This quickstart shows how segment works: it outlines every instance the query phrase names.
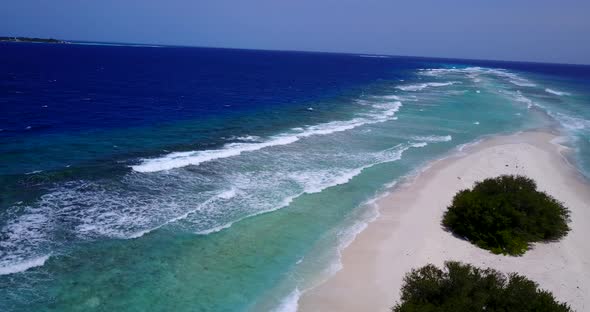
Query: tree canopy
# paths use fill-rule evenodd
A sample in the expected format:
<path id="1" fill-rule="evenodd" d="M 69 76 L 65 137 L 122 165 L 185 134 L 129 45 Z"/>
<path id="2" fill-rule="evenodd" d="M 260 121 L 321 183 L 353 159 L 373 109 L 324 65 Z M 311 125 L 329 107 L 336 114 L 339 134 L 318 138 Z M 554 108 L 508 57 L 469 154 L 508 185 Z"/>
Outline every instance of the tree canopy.
<path id="1" fill-rule="evenodd" d="M 518 311 L 523 312 L 568 312 L 573 311 L 567 304 L 557 302 L 551 293 L 540 289 L 536 283 L 520 275 L 513 273 L 506 275 L 492 269 L 480 269 L 470 265 L 457 262 L 446 262 L 444 271 L 431 264 L 412 271 L 406 275 L 401 291 L 401 301 L 392 308 L 392 312 L 471 312 L 475 311 L 498 312 Z"/>
<path id="2" fill-rule="evenodd" d="M 522 176 L 504 175 L 499 177 L 487 179 L 476 183 L 472 190 L 463 190 L 456 194 L 452 203 L 444 215 L 442 223 L 446 229 L 482 248 L 498 253 L 514 255 L 522 255 L 528 250 L 533 242 L 558 240 L 568 233 L 569 210 L 560 202 L 544 192 L 538 191 L 536 183 L 532 179 Z"/>

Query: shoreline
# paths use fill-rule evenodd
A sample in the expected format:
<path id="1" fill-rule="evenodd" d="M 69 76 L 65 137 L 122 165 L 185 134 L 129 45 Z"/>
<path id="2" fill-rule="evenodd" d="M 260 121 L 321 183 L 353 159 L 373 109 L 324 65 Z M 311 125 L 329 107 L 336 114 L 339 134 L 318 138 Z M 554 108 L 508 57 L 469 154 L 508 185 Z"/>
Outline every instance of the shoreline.
<path id="1" fill-rule="evenodd" d="M 440 266 L 447 260 L 456 260 L 482 267 L 491 267 L 505 273 L 517 272 L 539 283 L 540 288 L 551 291 L 559 301 L 567 302 L 575 310 L 581 311 L 590 306 L 590 299 L 583 296 L 590 291 L 590 250 L 585 250 L 585 237 L 590 235 L 590 213 L 588 205 L 590 201 L 590 186 L 584 177 L 568 160 L 568 147 L 559 144 L 561 137 L 546 130 L 539 130 L 485 138 L 478 142 L 466 145 L 447 156 L 428 163 L 414 175 L 409 176 L 398 186 L 376 201 L 379 215 L 341 251 L 341 269 L 320 284 L 303 292 L 298 303 L 298 311 L 357 311 L 361 310 L 388 311 L 399 299 L 399 293 L 404 275 L 412 269 L 431 263 Z M 522 257 L 496 255 L 476 247 L 445 232 L 440 224 L 441 217 L 455 193 L 461 189 L 470 188 L 474 182 L 502 174 L 521 174 L 531 177 L 537 182 L 539 189 L 547 192 L 567 205 L 571 212 L 571 232 L 561 241 L 537 244 Z"/>

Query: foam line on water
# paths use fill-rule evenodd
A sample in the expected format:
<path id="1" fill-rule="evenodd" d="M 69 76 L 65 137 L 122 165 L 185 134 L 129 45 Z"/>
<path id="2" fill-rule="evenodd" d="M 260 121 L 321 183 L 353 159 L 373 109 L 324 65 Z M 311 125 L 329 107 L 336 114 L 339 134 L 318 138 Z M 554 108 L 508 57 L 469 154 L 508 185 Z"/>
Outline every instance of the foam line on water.
<path id="1" fill-rule="evenodd" d="M 31 175 L 39 173 L 41 173 L 44 171 L 42 170 L 36 170 L 29 172 L 25 173 L 25 175 Z"/>
<path id="2" fill-rule="evenodd" d="M 501 91 L 500 93 L 508 94 L 508 95 L 512 96 L 513 99 L 518 102 L 523 103 L 527 105 L 527 109 L 531 109 L 533 106 L 537 106 L 538 107 L 535 102 L 528 98 L 523 95 L 522 92 L 521 92 L 517 90 L 516 92 L 511 92 Z"/>
<path id="3" fill-rule="evenodd" d="M 145 173 L 155 172 L 179 168 L 191 165 L 198 165 L 204 162 L 241 155 L 242 153 L 255 151 L 273 146 L 288 145 L 308 137 L 320 135 L 328 135 L 333 133 L 345 131 L 353 129 L 363 125 L 382 122 L 394 119 L 394 114 L 403 106 L 401 102 L 397 101 L 392 103 L 375 104 L 374 107 L 380 110 L 371 112 L 367 117 L 361 117 L 346 121 L 336 121 L 310 126 L 301 130 L 299 129 L 293 129 L 288 133 L 283 134 L 272 137 L 266 141 L 258 143 L 236 143 L 226 144 L 222 149 L 181 152 L 176 152 L 168 154 L 162 157 L 150 159 L 145 159 L 139 164 L 130 167 L 135 171 Z"/>
<path id="4" fill-rule="evenodd" d="M 202 235 L 206 235 L 219 232 L 229 228 L 234 224 L 248 218 L 260 215 L 279 210 L 288 206 L 297 198 L 305 194 L 319 193 L 328 188 L 347 183 L 362 172 L 363 170 L 377 164 L 373 164 L 353 169 L 346 171 L 340 175 L 332 178 L 322 176 L 321 173 L 317 174 L 320 177 L 314 180 L 315 175 L 309 172 L 297 175 L 291 174 L 289 177 L 305 186 L 303 191 L 291 196 L 284 198 L 281 203 L 269 209 L 265 209 L 245 216 L 233 221 L 218 225 L 208 229 L 195 232 L 195 234 Z M 400 156 L 407 148 L 400 151 Z M 391 159 L 391 161 L 398 160 L 399 159 Z"/>
<path id="5" fill-rule="evenodd" d="M 518 86 L 527 87 L 535 87 L 536 85 L 536 84 L 529 82 L 521 80 L 508 80 L 513 84 L 514 84 Z"/>
<path id="6" fill-rule="evenodd" d="M 332 259 L 332 263 L 327 267 L 327 276 L 332 276 L 337 272 L 342 269 L 342 252 L 354 241 L 357 236 L 367 228 L 370 223 L 376 220 L 380 215 L 379 208 L 376 202 L 390 194 L 386 191 L 379 194 L 371 199 L 360 204 L 359 207 L 370 207 L 366 213 L 366 215 L 355 221 L 351 225 L 339 230 L 336 234 L 337 243 L 336 248 L 336 257 Z M 290 312 L 298 310 L 298 304 L 300 299 L 303 294 L 312 289 L 318 285 L 311 285 L 301 291 L 299 285 L 280 301 L 279 305 L 271 311 L 278 312 Z M 395 185 L 396 181 L 393 181 L 390 185 Z M 299 264 L 301 260 L 296 262 Z"/>
<path id="7" fill-rule="evenodd" d="M 278 210 L 291 204 L 292 201 L 305 194 L 319 193 L 328 188 L 347 183 L 367 169 L 379 164 L 400 160 L 404 152 L 411 148 L 419 148 L 427 145 L 416 144 L 402 145 L 401 144 L 382 151 L 383 157 L 381 160 L 358 168 L 350 169 L 340 176 L 328 181 L 324 184 L 320 184 L 307 186 L 303 192 L 287 198 L 279 205 L 270 209 L 259 211 L 241 218 L 224 224 L 218 225 L 209 229 L 196 232 L 194 233 L 201 235 L 206 235 L 217 232 L 229 228 L 234 224 L 247 218 L 256 216 Z"/>
<path id="8" fill-rule="evenodd" d="M 211 228 L 195 232 L 195 234 L 200 235 L 208 235 L 214 233 L 216 233 L 229 228 L 234 224 L 248 218 L 260 215 L 279 210 L 290 205 L 291 202 L 296 198 L 304 194 L 304 192 L 284 198 L 282 202 L 276 206 L 270 209 L 262 210 L 246 216 L 237 219 L 220 225 L 215 226 Z"/>
<path id="9" fill-rule="evenodd" d="M 590 120 L 585 119 L 569 115 L 559 112 L 554 112 L 550 110 L 546 109 L 546 112 L 552 117 L 558 121 L 561 125 L 561 126 L 570 131 L 577 131 L 581 130 L 590 129 Z"/>
<path id="10" fill-rule="evenodd" d="M 432 142 L 447 142 L 452 140 L 452 136 L 450 135 L 441 136 L 435 135 L 432 135 L 428 136 L 416 136 L 412 137 L 412 139 L 417 141 Z"/>
<path id="11" fill-rule="evenodd" d="M 435 77 L 439 77 L 456 74 L 464 75 L 473 80 L 473 82 L 478 83 L 482 81 L 482 76 L 490 76 L 500 78 L 514 85 L 521 87 L 533 87 L 537 86 L 535 83 L 517 74 L 501 68 L 470 67 L 466 67 L 464 68 L 435 68 L 418 70 L 420 74 Z"/>
<path id="12" fill-rule="evenodd" d="M 16 268 L 20 268 L 43 264 L 42 260 L 47 251 L 58 251 L 77 240 L 91 240 L 103 237 L 126 239 L 139 237 L 172 222 L 178 221 L 209 204 L 227 200 L 236 194 L 233 189 L 215 194 L 194 192 L 195 186 L 201 180 L 185 176 L 184 180 L 177 177 L 172 178 L 180 184 L 168 185 L 160 190 L 153 190 L 154 194 L 140 196 L 131 190 L 124 194 L 93 182 L 81 181 L 70 182 L 57 187 L 41 197 L 37 203 L 27 206 L 21 203 L 11 207 L 5 212 L 12 217 L 0 228 L 0 267 L 4 271 L 12 271 Z M 136 185 L 142 192 L 153 183 L 143 177 L 137 179 L 132 174 L 127 185 Z M 56 232 L 61 232 L 58 236 L 65 236 L 69 238 L 67 242 L 55 239 Z M 162 178 L 153 182 L 159 189 L 163 187 Z M 194 202 L 203 202 L 195 208 L 190 208 Z M 182 199 L 177 198 L 182 195 Z"/>
<path id="13" fill-rule="evenodd" d="M 571 95 L 570 93 L 561 91 L 554 90 L 554 89 L 547 88 L 546 87 L 545 92 L 556 95 L 561 96 L 566 96 Z"/>
<path id="14" fill-rule="evenodd" d="M 37 250 L 36 246 L 48 241 L 47 229 L 51 229 L 50 217 L 45 214 L 30 210 L 25 210 L 25 214 L 16 218 L 10 220 L 0 228 L 0 251 L 0 273 L 7 274 L 14 273 L 26 270 L 30 268 L 43 265 L 49 256 L 41 251 Z"/>
<path id="15" fill-rule="evenodd" d="M 244 152 L 259 150 L 268 147 L 273 146 L 290 144 L 299 140 L 298 136 L 286 136 L 278 137 L 262 143 L 236 143 L 226 144 L 223 149 L 213 150 L 181 152 L 177 152 L 171 153 L 161 158 L 149 159 L 144 160 L 140 165 L 131 166 L 134 171 L 147 173 L 173 169 L 183 167 L 190 165 L 197 165 L 204 162 L 222 158 L 237 156 Z"/>
<path id="16" fill-rule="evenodd" d="M 561 112 L 557 112 L 550 109 L 546 106 L 542 104 L 537 103 L 526 97 L 519 90 L 513 93 L 502 91 L 502 93 L 508 94 L 513 96 L 513 99 L 519 102 L 527 104 L 527 108 L 530 109 L 533 107 L 541 109 L 543 111 L 553 119 L 559 123 L 563 128 L 569 131 L 577 131 L 586 129 L 590 129 L 590 120 L 571 115 Z M 549 89 L 545 89 L 546 92 L 561 96 L 570 95 L 570 94 L 566 92 L 562 92 Z M 546 91 L 551 90 L 552 92 Z"/>
<path id="17" fill-rule="evenodd" d="M 374 97 L 380 99 L 393 100 L 400 101 L 401 99 L 401 97 L 396 95 L 384 95 L 382 96 L 376 96 Z"/>
<path id="18" fill-rule="evenodd" d="M 50 255 L 46 255 L 38 257 L 24 260 L 13 263 L 3 264 L 0 267 L 0 275 L 5 275 L 17 273 L 22 272 L 35 267 L 43 266 L 48 259 L 49 259 Z"/>
<path id="19" fill-rule="evenodd" d="M 426 83 L 414 84 L 398 86 L 396 88 L 401 90 L 404 91 L 419 91 L 429 87 L 440 87 L 452 85 L 462 83 L 458 81 L 450 81 L 448 82 L 430 82 Z"/>
<path id="20" fill-rule="evenodd" d="M 236 196 L 236 191 L 233 187 L 232 189 L 224 191 L 217 195 L 210 198 L 204 202 L 200 204 L 194 209 L 192 209 L 176 217 L 170 219 L 154 227 L 136 232 L 129 235 L 128 238 L 132 239 L 141 237 L 146 234 L 154 231 L 167 225 L 178 221 L 183 220 L 190 216 L 190 215 L 199 211 L 202 207 L 207 205 L 217 200 L 222 199 L 229 199 Z"/>
<path id="21" fill-rule="evenodd" d="M 278 307 L 272 310 L 274 312 L 297 312 L 298 308 L 298 302 L 300 297 L 302 293 L 299 289 L 300 288 L 295 288 L 290 294 L 281 301 Z"/>
<path id="22" fill-rule="evenodd" d="M 287 206 L 297 197 L 307 193 L 317 193 L 329 187 L 347 183 L 365 169 L 376 164 L 400 159 L 404 151 L 411 147 L 407 144 L 397 146 L 369 155 L 358 156 L 365 162 L 360 167 L 315 169 L 300 172 L 299 176 L 290 176 L 294 171 L 287 170 L 280 174 L 279 179 L 268 181 L 269 177 L 276 176 L 277 172 L 269 172 L 261 177 L 259 172 L 246 175 L 242 182 L 234 171 L 213 180 L 208 176 L 200 176 L 182 171 L 157 175 L 129 174 L 121 181 L 125 186 L 126 192 L 122 194 L 120 188 L 89 181 L 73 181 L 59 186 L 41 197 L 36 204 L 28 206 L 19 205 L 9 208 L 16 215 L 0 229 L 0 248 L 7 253 L 0 255 L 0 266 L 7 267 L 20 263 L 25 259 L 37 258 L 46 250 L 60 251 L 64 242 L 54 240 L 55 231 L 66 228 L 68 237 L 87 241 L 106 237 L 118 239 L 130 239 L 137 238 L 172 223 L 181 222 L 200 234 L 209 234 L 220 231 L 245 218 L 276 210 Z M 295 184 L 302 190 L 292 192 L 280 193 L 273 199 L 264 196 L 287 184 Z M 242 210 L 224 210 L 228 205 L 244 207 Z M 204 183 L 209 186 L 203 191 L 195 190 Z M 259 185 L 258 177 L 268 185 Z M 227 181 L 232 181 L 228 190 Z M 207 191 L 213 187 L 218 191 Z M 249 185 L 257 186 L 253 190 Z M 308 166 L 303 162 L 302 167 Z"/>

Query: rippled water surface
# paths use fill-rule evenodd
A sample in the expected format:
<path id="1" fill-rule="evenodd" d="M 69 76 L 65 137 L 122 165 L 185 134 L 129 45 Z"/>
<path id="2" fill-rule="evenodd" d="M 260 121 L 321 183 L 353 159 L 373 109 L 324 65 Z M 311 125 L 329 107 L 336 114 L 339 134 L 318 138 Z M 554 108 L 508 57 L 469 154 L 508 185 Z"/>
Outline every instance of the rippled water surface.
<path id="1" fill-rule="evenodd" d="M 489 62 L 396 57 L 367 57 L 358 55 L 187 48 L 25 44 L 0 44 L 0 172 L 0 311 L 199 311 L 290 310 L 300 293 L 338 268 L 338 251 L 376 214 L 372 201 L 394 183 L 428 162 L 485 136 L 549 126 L 562 131 L 576 152 L 577 165 L 583 174 L 590 172 L 590 68 L 582 66 Z"/>

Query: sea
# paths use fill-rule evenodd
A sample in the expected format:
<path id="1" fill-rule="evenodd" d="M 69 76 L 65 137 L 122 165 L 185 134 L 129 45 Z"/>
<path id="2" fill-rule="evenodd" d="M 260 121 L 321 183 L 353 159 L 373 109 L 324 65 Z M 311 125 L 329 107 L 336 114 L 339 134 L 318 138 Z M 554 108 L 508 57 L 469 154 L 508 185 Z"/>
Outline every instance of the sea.
<path id="1" fill-rule="evenodd" d="M 0 311 L 296 311 L 298 297 L 340 269 L 340 252 L 379 212 L 374 202 L 432 161 L 453 154 L 487 137 L 536 129 L 559 131 L 565 145 L 571 148 L 571 161 L 584 176 L 590 177 L 590 66 L 324 53 L 130 45 L 0 43 Z"/>

